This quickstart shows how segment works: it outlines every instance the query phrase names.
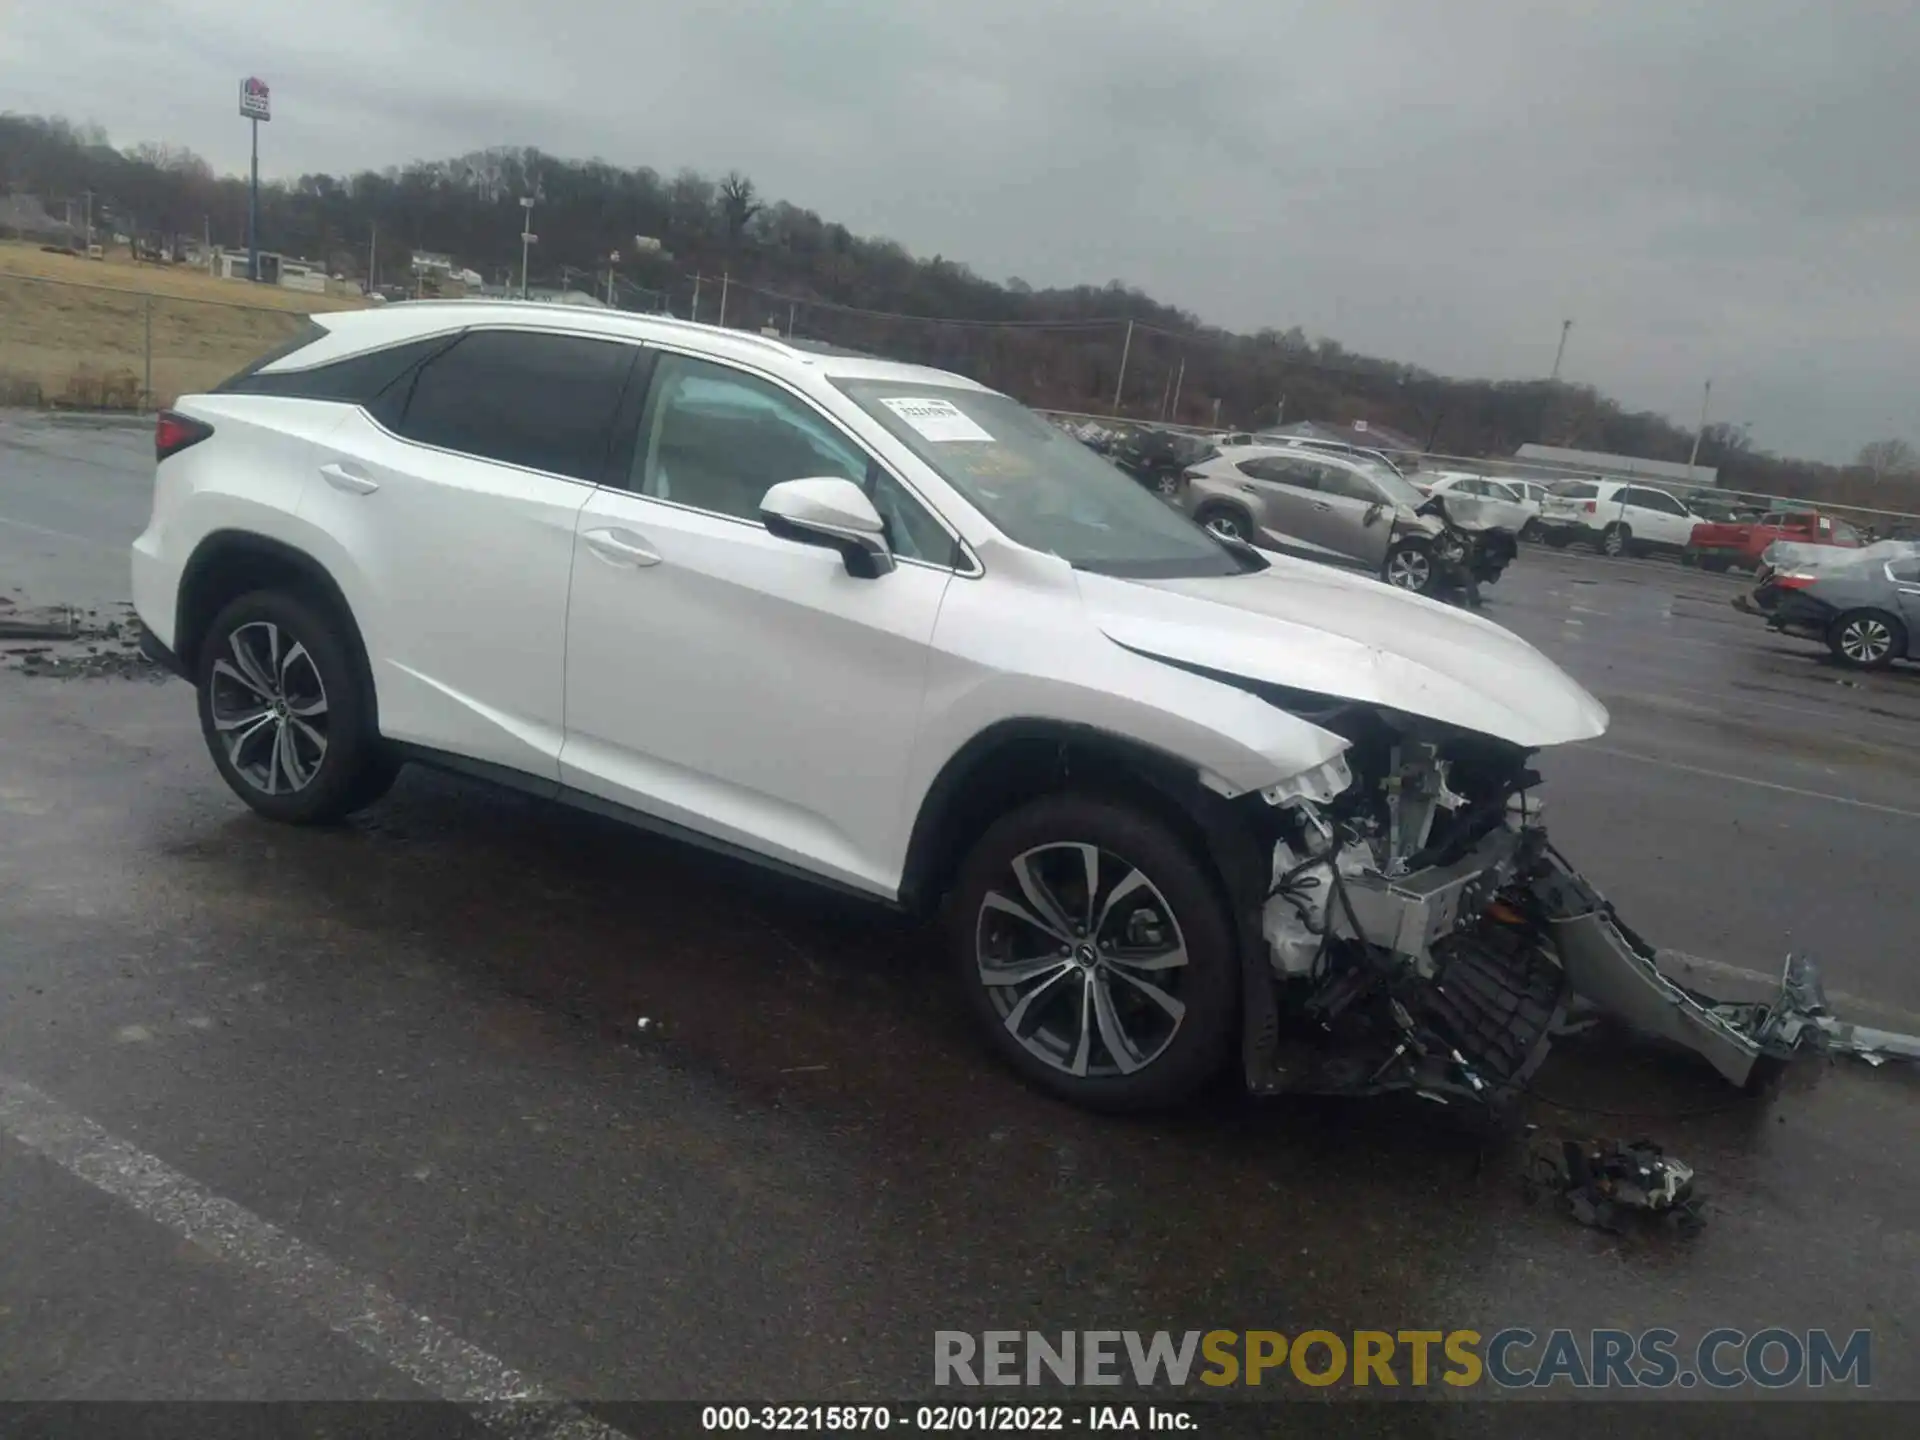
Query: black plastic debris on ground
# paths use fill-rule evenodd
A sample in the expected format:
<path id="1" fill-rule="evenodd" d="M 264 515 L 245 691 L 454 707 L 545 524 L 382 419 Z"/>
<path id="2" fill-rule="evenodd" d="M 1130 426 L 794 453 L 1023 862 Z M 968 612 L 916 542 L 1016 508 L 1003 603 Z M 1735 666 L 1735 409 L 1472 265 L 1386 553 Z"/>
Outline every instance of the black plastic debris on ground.
<path id="1" fill-rule="evenodd" d="M 128 605 L 121 604 L 119 618 L 109 618 L 96 609 L 78 610 L 65 607 L 28 611 L 16 609 L 0 620 L 0 661 L 30 677 L 58 679 L 112 678 L 162 680 L 166 673 L 139 651 L 139 626 Z M 8 644 L 8 640 L 36 642 Z"/>
<path id="2" fill-rule="evenodd" d="M 1537 1137 L 1529 1142 L 1525 1180 L 1530 1197 L 1556 1196 L 1563 1200 L 1574 1219 L 1583 1225 L 1621 1235 L 1637 1224 L 1657 1224 L 1671 1227 L 1687 1237 L 1698 1232 L 1705 1223 L 1691 1167 L 1665 1154 L 1659 1144 L 1645 1138 L 1631 1141 L 1589 1137 Z"/>

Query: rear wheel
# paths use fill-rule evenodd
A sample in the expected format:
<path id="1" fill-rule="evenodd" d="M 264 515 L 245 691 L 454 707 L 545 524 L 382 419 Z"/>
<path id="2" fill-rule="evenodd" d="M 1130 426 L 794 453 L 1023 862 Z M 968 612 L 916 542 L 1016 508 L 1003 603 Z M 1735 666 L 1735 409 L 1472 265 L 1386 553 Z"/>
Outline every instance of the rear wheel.
<path id="1" fill-rule="evenodd" d="M 1601 553 L 1615 557 L 1627 554 L 1632 541 L 1632 533 L 1629 527 L 1623 523 L 1617 522 L 1606 527 L 1599 538 L 1598 547 Z"/>
<path id="2" fill-rule="evenodd" d="M 1395 541 L 1383 565 L 1382 577 L 1389 585 L 1424 595 L 1432 592 L 1435 587 L 1437 571 L 1432 553 L 1424 543 L 1411 540 Z"/>
<path id="3" fill-rule="evenodd" d="M 1221 504 L 1202 506 L 1195 518 L 1206 529 L 1217 536 L 1247 544 L 1253 544 L 1253 527 L 1250 519 L 1244 511 L 1232 506 Z"/>
<path id="4" fill-rule="evenodd" d="M 1519 533 L 1519 539 L 1525 542 L 1534 543 L 1540 541 L 1543 537 L 1543 528 L 1537 519 L 1530 518 L 1524 524 Z"/>
<path id="5" fill-rule="evenodd" d="M 307 824 L 336 820 L 382 796 L 397 773 L 373 729 L 370 701 L 339 622 L 304 597 L 278 591 L 255 591 L 233 600 L 217 614 L 199 648 L 197 667 L 198 706 L 204 737 L 217 768 L 234 792 L 260 814 L 288 823 Z"/>
<path id="6" fill-rule="evenodd" d="M 1189 846 L 1154 815 L 1123 802 L 1078 794 L 1042 797 L 1009 813 L 989 827 L 962 864 L 949 912 L 951 947 L 967 1002 L 997 1050 L 1031 1082 L 1075 1104 L 1106 1110 L 1160 1109 L 1176 1105 L 1211 1080 L 1229 1059 L 1239 992 L 1238 958 L 1229 912 L 1206 867 Z"/>
<path id="7" fill-rule="evenodd" d="M 1890 664 L 1892 660 L 1906 653 L 1907 637 L 1901 621 L 1888 613 L 1872 610 L 1857 610 L 1840 615 L 1829 628 L 1827 639 L 1832 653 L 1844 664 L 1861 669 L 1880 669 Z"/>

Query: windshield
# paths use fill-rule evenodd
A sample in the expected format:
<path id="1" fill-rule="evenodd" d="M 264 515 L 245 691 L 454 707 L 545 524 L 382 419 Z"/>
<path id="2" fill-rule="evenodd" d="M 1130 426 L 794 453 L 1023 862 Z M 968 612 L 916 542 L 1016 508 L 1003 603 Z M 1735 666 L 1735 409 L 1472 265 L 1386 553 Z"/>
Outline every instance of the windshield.
<path id="1" fill-rule="evenodd" d="M 913 382 L 837 378 L 833 383 L 926 463 L 1015 543 L 1057 556 L 1077 568 L 1121 577 L 1160 578 L 1238 574 L 1256 568 L 1075 438 L 999 393 Z"/>

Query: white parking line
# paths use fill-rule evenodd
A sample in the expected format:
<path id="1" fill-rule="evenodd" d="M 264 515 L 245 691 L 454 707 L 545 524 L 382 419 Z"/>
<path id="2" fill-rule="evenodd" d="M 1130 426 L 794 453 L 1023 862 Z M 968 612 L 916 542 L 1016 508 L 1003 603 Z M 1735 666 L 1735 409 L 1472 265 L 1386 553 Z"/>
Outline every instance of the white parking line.
<path id="1" fill-rule="evenodd" d="M 1727 781 L 1804 798 L 1810 798 L 1907 819 L 1920 820 L 1920 811 L 1876 803 L 1845 796 L 1793 786 L 1602 745 L 1584 744 L 1579 747 L 1579 752 L 1602 754 L 1645 764 Z"/>
<path id="2" fill-rule="evenodd" d="M 126 1203 L 140 1215 L 240 1269 L 370 1355 L 446 1401 L 461 1406 L 491 1430 L 517 1440 L 625 1440 L 624 1434 L 586 1415 L 535 1380 L 448 1331 L 382 1289 L 352 1274 L 318 1251 L 105 1130 L 24 1081 L 0 1073 L 0 1130 L 93 1187 Z"/>
<path id="3" fill-rule="evenodd" d="M 1853 1019 L 1859 1012 L 1868 1012 L 1920 1034 L 1920 1013 L 1843 991 L 1825 990 L 1826 999 L 1842 1020 Z M 1758 983 L 1777 988 L 1781 979 L 1779 972 L 1771 974 L 1672 949 L 1661 949 L 1658 953 L 1661 958 L 1670 958 L 1684 966 L 1720 976 Z"/>

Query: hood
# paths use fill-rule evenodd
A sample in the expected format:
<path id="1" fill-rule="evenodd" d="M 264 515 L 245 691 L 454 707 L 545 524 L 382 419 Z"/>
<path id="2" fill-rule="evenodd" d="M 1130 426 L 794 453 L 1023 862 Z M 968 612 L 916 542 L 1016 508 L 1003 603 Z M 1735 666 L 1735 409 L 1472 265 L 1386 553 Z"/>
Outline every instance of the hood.
<path id="1" fill-rule="evenodd" d="M 1608 712 L 1594 697 L 1527 642 L 1489 621 L 1374 580 L 1305 562 L 1270 557 L 1269 570 L 1242 576 L 1152 580 L 1122 579 L 1080 571 L 1075 575 L 1092 620 L 1109 639 L 1144 654 L 1243 678 L 1373 704 L 1451 724 L 1530 748 L 1597 737 L 1608 727 Z"/>

